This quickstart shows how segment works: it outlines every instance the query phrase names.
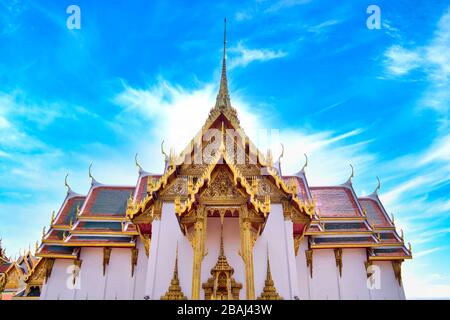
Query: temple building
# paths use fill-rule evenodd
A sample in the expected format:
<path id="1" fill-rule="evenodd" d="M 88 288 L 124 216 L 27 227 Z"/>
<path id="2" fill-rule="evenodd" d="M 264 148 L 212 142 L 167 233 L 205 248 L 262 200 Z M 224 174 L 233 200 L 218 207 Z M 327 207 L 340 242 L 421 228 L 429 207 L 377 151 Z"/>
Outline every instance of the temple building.
<path id="1" fill-rule="evenodd" d="M 402 233 L 397 233 L 393 218 L 389 217 L 378 196 L 380 183 L 371 195 L 357 197 L 352 184 L 353 173 L 345 183 L 332 186 L 310 186 L 307 177 L 307 162 L 296 174 L 284 175 L 281 169 L 281 156 L 275 162 L 270 151 L 263 153 L 254 145 L 241 127 L 237 112 L 231 104 L 227 81 L 225 36 L 220 86 L 215 105 L 210 111 L 202 128 L 181 153 L 164 153 L 164 171 L 156 174 L 147 172 L 135 160 L 139 170 L 136 185 L 120 186 L 100 183 L 93 176 L 90 167 L 91 188 L 85 196 L 72 191 L 66 179 L 67 194 L 58 212 L 52 216 L 50 227 L 44 231 L 36 255 L 40 258 L 25 282 L 29 291 L 38 292 L 41 299 L 221 299 L 228 300 L 361 299 L 405 299 L 401 275 L 402 261 L 412 258 L 411 249 L 405 246 Z"/>
<path id="2" fill-rule="evenodd" d="M 36 268 L 41 262 L 42 259 L 36 257 L 32 254 L 30 249 L 24 252 L 16 260 L 12 260 L 6 256 L 5 251 L 1 245 L 1 239 L 0 242 L 0 300 L 23 299 L 38 299 L 40 295 L 40 289 L 44 281 L 45 277 L 42 275 L 35 274 Z M 30 281 L 32 277 L 34 281 Z"/>

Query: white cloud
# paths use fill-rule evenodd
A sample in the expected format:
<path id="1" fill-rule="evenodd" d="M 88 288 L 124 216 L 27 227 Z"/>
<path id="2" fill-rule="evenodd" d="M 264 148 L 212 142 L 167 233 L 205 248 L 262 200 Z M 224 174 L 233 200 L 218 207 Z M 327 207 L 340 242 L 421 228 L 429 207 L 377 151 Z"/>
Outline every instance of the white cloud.
<path id="1" fill-rule="evenodd" d="M 295 6 L 308 4 L 312 1 L 310 0 L 279 0 L 269 6 L 265 11 L 267 13 L 272 13 L 277 12 L 281 10 L 290 8 Z"/>
<path id="2" fill-rule="evenodd" d="M 231 69 L 240 66 L 244 67 L 253 62 L 258 61 L 262 62 L 282 58 L 287 56 L 287 52 L 280 50 L 275 51 L 270 49 L 252 49 L 248 48 L 241 43 L 243 42 L 239 42 L 237 46 L 228 50 L 233 53 L 233 57 L 230 59 L 229 68 Z"/>
<path id="3" fill-rule="evenodd" d="M 341 20 L 331 19 L 330 19 L 316 25 L 311 26 L 307 29 L 308 31 L 313 33 L 318 34 L 322 33 L 330 27 L 340 23 L 342 22 Z"/>
<path id="4" fill-rule="evenodd" d="M 443 15 L 439 21 L 432 38 L 427 45 L 410 48 L 406 48 L 399 45 L 395 45 L 387 49 L 384 54 L 385 58 L 385 65 L 388 74 L 395 77 L 400 77 L 408 75 L 412 71 L 417 69 L 422 71 L 429 82 L 429 86 L 418 103 L 419 108 L 431 108 L 443 115 L 440 120 L 443 128 L 448 127 L 448 114 L 450 102 L 450 55 L 447 53 L 450 52 L 450 7 Z"/>
<path id="5" fill-rule="evenodd" d="M 450 296 L 450 277 L 448 274 L 430 273 L 430 265 L 420 265 L 416 260 L 411 263 L 405 263 L 403 269 L 403 282 L 405 289 L 406 297 L 409 299 L 448 299 Z M 420 268 L 425 268 L 427 272 L 422 272 Z"/>
<path id="6" fill-rule="evenodd" d="M 390 47 L 385 53 L 386 61 L 387 68 L 390 73 L 397 76 L 404 75 L 417 68 L 421 66 L 421 59 L 418 53 L 414 51 L 406 49 L 398 45 Z"/>

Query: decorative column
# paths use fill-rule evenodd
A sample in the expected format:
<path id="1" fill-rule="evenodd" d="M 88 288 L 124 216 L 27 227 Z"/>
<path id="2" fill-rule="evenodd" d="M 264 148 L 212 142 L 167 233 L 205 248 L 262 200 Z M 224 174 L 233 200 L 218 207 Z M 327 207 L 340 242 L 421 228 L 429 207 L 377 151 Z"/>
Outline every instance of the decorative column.
<path id="1" fill-rule="evenodd" d="M 254 276 L 253 261 L 253 240 L 250 219 L 247 208 L 245 205 L 241 207 L 240 218 L 241 257 L 243 258 L 245 264 L 246 282 L 246 300 L 255 300 Z"/>
<path id="2" fill-rule="evenodd" d="M 206 212 L 203 206 L 195 212 L 194 232 L 193 243 L 194 254 L 193 261 L 192 287 L 192 300 L 200 300 L 201 276 L 201 266 L 205 253 L 205 246 L 206 224 Z"/>

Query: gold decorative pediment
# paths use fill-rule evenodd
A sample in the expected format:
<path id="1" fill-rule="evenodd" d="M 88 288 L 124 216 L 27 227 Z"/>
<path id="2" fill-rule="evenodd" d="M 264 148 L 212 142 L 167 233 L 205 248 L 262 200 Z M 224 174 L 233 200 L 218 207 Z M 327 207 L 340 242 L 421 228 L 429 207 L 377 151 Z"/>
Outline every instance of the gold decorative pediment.
<path id="1" fill-rule="evenodd" d="M 161 196 L 170 198 L 171 197 L 181 196 L 182 197 L 187 197 L 188 192 L 187 187 L 188 189 L 188 180 L 186 176 L 182 177 L 177 178 L 172 182 L 161 192 Z"/>
<path id="2" fill-rule="evenodd" d="M 241 199 L 243 196 L 238 189 L 234 184 L 230 175 L 226 170 L 222 169 L 216 171 L 215 175 L 212 176 L 212 181 L 204 191 L 200 194 L 200 199 L 204 200 L 207 199 L 222 200 Z"/>

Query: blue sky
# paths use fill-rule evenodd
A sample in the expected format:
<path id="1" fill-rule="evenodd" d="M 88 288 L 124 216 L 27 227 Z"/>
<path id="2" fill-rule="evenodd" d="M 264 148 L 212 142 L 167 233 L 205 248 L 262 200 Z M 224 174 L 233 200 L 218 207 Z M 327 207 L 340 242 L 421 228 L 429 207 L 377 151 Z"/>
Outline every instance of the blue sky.
<path id="1" fill-rule="evenodd" d="M 282 171 L 292 174 L 302 166 L 304 151 L 309 154 L 308 177 L 311 185 L 336 184 L 344 182 L 350 174 L 349 163 L 355 166 L 354 188 L 361 195 L 369 193 L 376 187 L 376 175 L 382 180 L 381 198 L 412 246 L 415 259 L 403 265 L 407 297 L 450 297 L 450 135 L 449 131 L 450 71 L 450 8 L 447 1 L 340 1 L 300 0 L 215 2 L 155 1 L 62 1 L 0 0 L 0 233 L 8 253 L 14 255 L 40 239 L 42 227 L 48 225 L 52 209 L 57 211 L 65 195 L 64 176 L 68 172 L 71 187 L 81 194 L 89 189 L 88 166 L 92 161 L 94 177 L 105 184 L 134 184 L 137 176 L 133 155 L 138 151 L 141 164 L 148 171 L 161 172 L 163 161 L 158 144 L 166 138 L 166 145 L 180 151 L 204 122 L 215 98 L 219 81 L 224 16 L 228 17 L 228 44 L 229 84 L 233 103 L 246 130 L 277 129 L 286 149 Z M 372 4 L 381 7 L 381 30 L 370 30 L 366 27 L 367 7 Z M 68 30 L 66 8 L 73 3 L 81 8 L 81 30 Z"/>

